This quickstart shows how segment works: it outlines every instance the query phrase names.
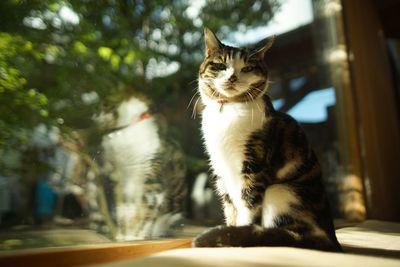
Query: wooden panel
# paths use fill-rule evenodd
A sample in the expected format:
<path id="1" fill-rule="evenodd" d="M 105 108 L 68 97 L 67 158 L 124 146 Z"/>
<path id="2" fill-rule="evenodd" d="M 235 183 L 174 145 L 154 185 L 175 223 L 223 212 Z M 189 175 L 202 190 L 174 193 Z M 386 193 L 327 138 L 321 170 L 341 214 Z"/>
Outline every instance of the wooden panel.
<path id="1" fill-rule="evenodd" d="M 382 23 L 383 28 L 387 37 L 392 38 L 400 38 L 400 19 L 399 15 L 400 5 L 400 1 L 396 0 L 373 0 L 374 3 L 377 9 L 379 17 Z"/>
<path id="2" fill-rule="evenodd" d="M 121 243 L 109 245 L 84 246 L 71 248 L 35 249 L 21 252 L 20 251 L 12 252 L 4 252 L 0 253 L 0 266 L 5 267 L 27 267 L 25 266 L 34 267 L 50 267 L 79 266 L 91 264 L 96 264 L 120 260 L 138 258 L 153 253 L 180 248 L 187 248 L 191 247 L 191 239 L 178 239 L 180 240 L 156 241 L 151 241 L 139 243 Z"/>
<path id="3" fill-rule="evenodd" d="M 342 0 L 344 7 L 345 28 L 350 56 L 351 73 L 356 103 L 355 107 L 358 111 L 361 146 L 363 160 L 364 180 L 367 198 L 368 217 L 371 218 L 400 221 L 400 195 L 397 191 L 400 187 L 400 123 L 396 105 L 394 88 L 391 75 L 383 31 L 375 9 L 371 0 Z"/>

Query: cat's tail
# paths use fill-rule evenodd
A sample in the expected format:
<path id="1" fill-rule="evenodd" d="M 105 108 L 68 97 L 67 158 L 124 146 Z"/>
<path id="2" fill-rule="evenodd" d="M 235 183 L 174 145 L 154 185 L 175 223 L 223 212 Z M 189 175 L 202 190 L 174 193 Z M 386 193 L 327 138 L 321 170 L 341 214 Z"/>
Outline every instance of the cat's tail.
<path id="1" fill-rule="evenodd" d="M 193 247 L 245 247 L 268 246 L 286 246 L 293 247 L 314 249 L 326 251 L 333 251 L 337 252 L 342 250 L 337 240 L 332 241 L 326 236 L 320 236 L 308 234 L 297 234 L 282 228 L 262 228 L 261 226 L 253 225 L 247 226 L 220 226 L 212 228 L 198 236 L 193 242 Z"/>

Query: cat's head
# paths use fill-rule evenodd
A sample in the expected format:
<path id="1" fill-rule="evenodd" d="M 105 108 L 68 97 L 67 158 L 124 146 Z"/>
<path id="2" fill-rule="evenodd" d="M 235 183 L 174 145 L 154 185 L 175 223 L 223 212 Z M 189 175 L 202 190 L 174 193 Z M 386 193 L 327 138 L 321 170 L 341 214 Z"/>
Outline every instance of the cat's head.
<path id="1" fill-rule="evenodd" d="M 141 116 L 149 112 L 149 108 L 148 101 L 143 97 L 139 95 L 126 95 L 118 97 L 118 100 L 110 101 L 103 103 L 100 112 L 92 116 L 92 118 L 100 128 L 108 130 L 115 128 L 126 127 L 133 123 L 137 122 L 141 120 Z"/>
<path id="2" fill-rule="evenodd" d="M 267 88 L 268 80 L 268 73 L 265 61 L 265 53 L 272 46 L 273 38 L 266 39 L 253 46 L 240 48 L 224 45 L 211 30 L 205 28 L 204 32 L 205 36 L 205 58 L 199 69 L 199 89 L 203 98 L 220 101 L 237 102 L 251 101 L 264 94 Z"/>

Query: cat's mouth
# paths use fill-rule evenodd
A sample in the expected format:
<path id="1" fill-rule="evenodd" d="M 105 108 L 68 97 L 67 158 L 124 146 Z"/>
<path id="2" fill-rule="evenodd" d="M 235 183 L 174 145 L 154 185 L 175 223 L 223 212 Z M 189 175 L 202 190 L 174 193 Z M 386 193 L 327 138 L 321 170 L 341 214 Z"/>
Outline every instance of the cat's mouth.
<path id="1" fill-rule="evenodd" d="M 259 95 L 264 93 L 264 88 L 267 81 L 263 80 L 258 82 L 251 85 L 247 90 L 243 90 L 238 84 L 232 85 L 234 84 L 228 84 L 221 87 L 223 88 L 217 88 L 214 84 L 210 83 L 204 83 L 202 87 L 202 92 L 210 98 L 218 101 L 231 102 L 244 102 L 251 101 L 257 98 Z"/>
<path id="2" fill-rule="evenodd" d="M 239 90 L 234 87 L 230 86 L 231 87 L 224 87 L 224 88 L 219 90 L 219 93 L 227 98 L 231 98 L 241 94 L 240 93 Z"/>
<path id="3" fill-rule="evenodd" d="M 226 85 L 223 89 L 224 91 L 229 92 L 238 92 L 238 91 L 234 86 L 230 85 Z"/>

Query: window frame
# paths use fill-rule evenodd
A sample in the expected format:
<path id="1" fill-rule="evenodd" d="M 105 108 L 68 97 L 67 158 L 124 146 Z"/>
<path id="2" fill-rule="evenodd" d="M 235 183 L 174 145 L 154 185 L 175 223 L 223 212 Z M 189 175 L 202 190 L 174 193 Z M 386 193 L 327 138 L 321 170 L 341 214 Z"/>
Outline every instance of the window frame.
<path id="1" fill-rule="evenodd" d="M 6 252 L 0 252 L 0 266 L 19 266 L 42 267 L 47 267 L 56 266 L 60 267 L 75 266 L 80 266 L 94 264 L 98 264 L 122 260 L 133 259 L 151 254 L 168 250 L 183 248 L 191 248 L 192 239 L 169 239 L 171 240 L 148 241 L 121 243 L 116 243 L 96 245 L 87 245 L 64 247 L 31 249 Z"/>
<path id="2" fill-rule="evenodd" d="M 347 138 L 346 143 L 350 144 L 348 159 L 350 167 L 354 174 L 362 178 L 364 184 L 369 182 L 373 191 L 369 201 L 367 195 L 368 218 L 399 220 L 400 215 L 395 204 L 400 197 L 396 190 L 396 178 L 400 170 L 400 164 L 390 164 L 391 160 L 400 158 L 400 147 L 399 143 L 400 122 L 396 120 L 400 115 L 395 112 L 397 107 L 393 100 L 393 84 L 391 80 L 388 60 L 384 44 L 381 26 L 371 1 L 350 0 L 348 1 L 341 1 L 344 8 L 342 15 L 344 19 L 344 29 L 346 37 L 347 52 L 352 55 L 348 62 L 350 66 L 349 75 L 349 83 L 343 91 L 343 109 L 348 116 L 347 121 L 343 124 L 344 134 Z M 72 246 L 71 247 L 41 248 L 13 251 L 0 252 L 0 266 L 38 266 L 42 267 L 51 266 L 75 266 L 104 263 L 121 260 L 132 259 L 167 250 L 191 247 L 192 239 L 175 239 L 151 241 Z M 387 104 L 379 107 L 373 104 L 375 99 L 384 99 Z M 386 121 L 380 122 L 379 117 L 389 113 L 390 124 Z M 365 35 L 373 39 L 369 42 L 363 42 Z M 365 79 L 365 77 L 378 77 L 374 80 Z M 367 114 L 375 114 L 372 118 Z M 381 127 L 383 122 L 385 127 Z M 368 13 L 369 17 L 364 16 Z"/>

